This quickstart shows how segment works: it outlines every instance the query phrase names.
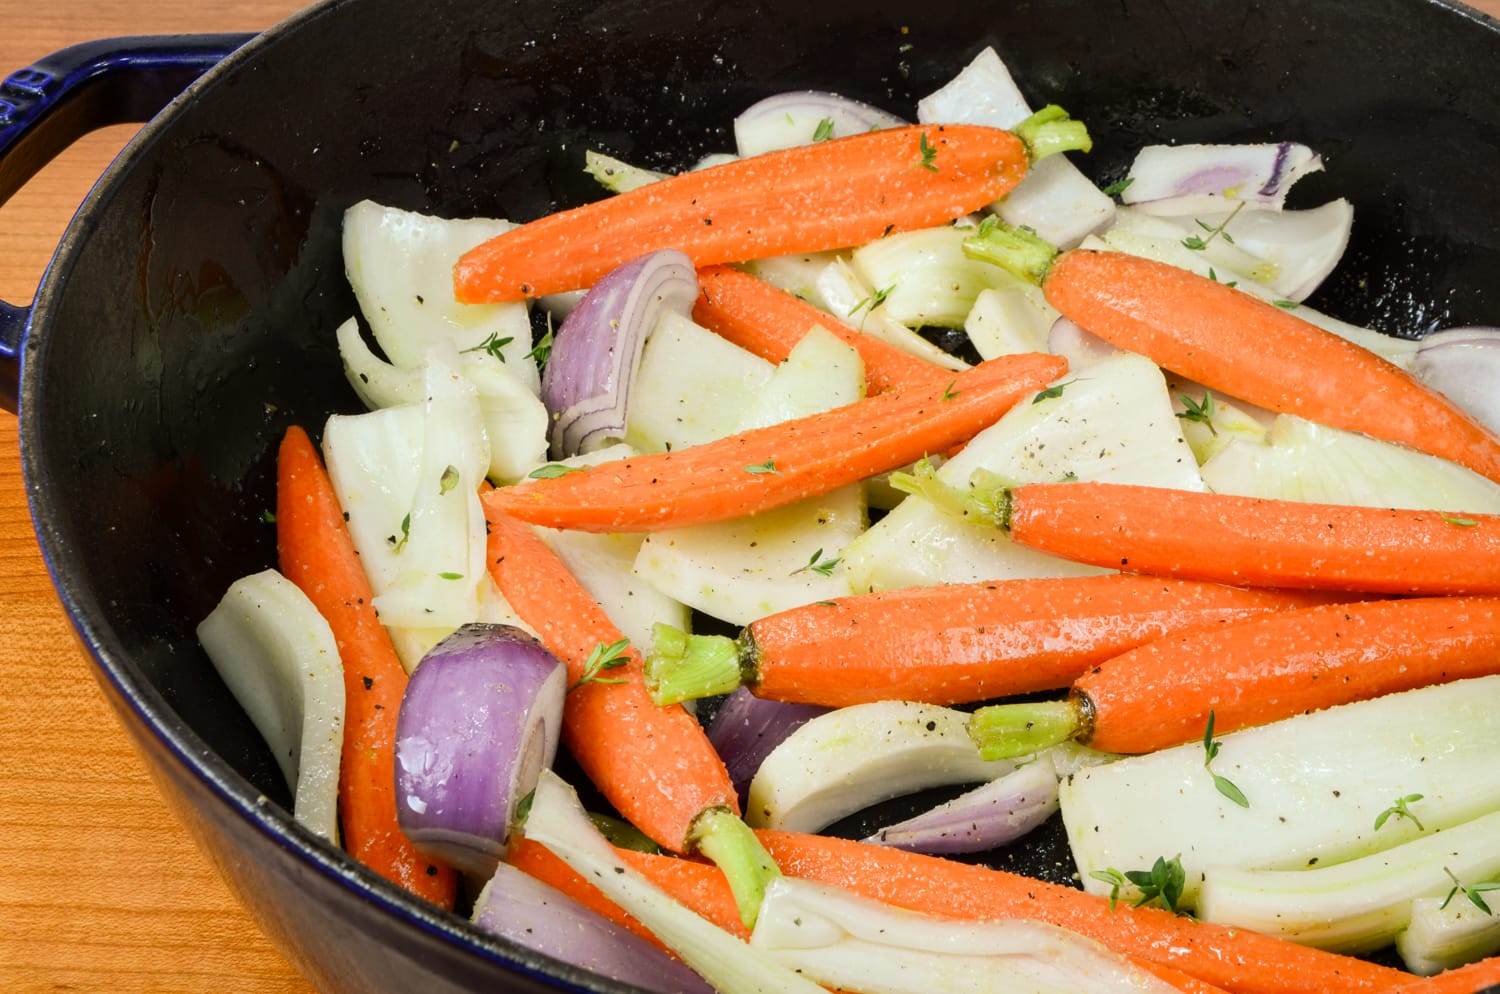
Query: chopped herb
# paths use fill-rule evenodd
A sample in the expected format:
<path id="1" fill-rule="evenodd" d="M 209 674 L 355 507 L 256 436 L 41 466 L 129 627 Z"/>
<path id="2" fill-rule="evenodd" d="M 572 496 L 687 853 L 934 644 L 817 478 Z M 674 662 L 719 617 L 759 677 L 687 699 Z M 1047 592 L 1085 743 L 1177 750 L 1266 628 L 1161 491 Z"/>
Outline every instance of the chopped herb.
<path id="1" fill-rule="evenodd" d="M 587 683 L 610 684 L 622 684 L 628 681 L 622 678 L 607 678 L 600 675 L 602 672 L 625 666 L 629 661 L 623 654 L 629 647 L 629 639 L 622 639 L 612 644 L 598 643 L 586 659 L 582 676 L 570 689 L 575 689 Z"/>
<path id="2" fill-rule="evenodd" d="M 1230 244 L 1234 243 L 1232 236 L 1225 230 L 1229 224 L 1246 205 L 1246 201 L 1241 201 L 1219 225 L 1211 226 L 1201 220 L 1195 219 L 1198 226 L 1208 233 L 1206 237 L 1191 235 L 1181 241 L 1184 246 L 1195 251 L 1202 251 L 1217 237 L 1223 237 L 1226 242 Z"/>
<path id="3" fill-rule="evenodd" d="M 1222 743 L 1214 739 L 1215 713 L 1211 709 L 1202 742 L 1205 752 L 1204 767 L 1210 774 L 1219 793 L 1239 806 L 1248 809 L 1250 805 L 1248 800 L 1238 786 L 1228 779 L 1213 772 L 1210 766 L 1219 753 Z"/>
<path id="4" fill-rule="evenodd" d="M 264 510 L 261 515 L 261 520 L 267 524 L 275 524 L 277 520 L 276 514 L 272 511 L 268 510 Z"/>
<path id="5" fill-rule="evenodd" d="M 952 389 L 956 384 L 956 378 L 948 384 L 941 398 L 942 401 L 947 401 L 955 398 L 961 393 Z"/>
<path id="6" fill-rule="evenodd" d="M 1425 832 L 1425 828 L 1419 818 L 1409 810 L 1408 805 L 1422 800 L 1424 795 L 1420 794 L 1409 794 L 1396 800 L 1394 804 L 1380 813 L 1377 817 L 1374 824 L 1374 830 L 1378 832 L 1391 817 L 1404 818 L 1411 820 L 1419 830 Z"/>
<path id="7" fill-rule="evenodd" d="M 1457 527 L 1476 527 L 1478 523 L 1475 519 L 1455 516 L 1443 515 L 1442 520 L 1447 524 Z"/>
<path id="8" fill-rule="evenodd" d="M 1129 176 L 1105 187 L 1102 191 L 1106 196 L 1113 197 L 1117 197 L 1124 193 L 1134 182 L 1134 177 Z"/>
<path id="9" fill-rule="evenodd" d="M 1214 267 L 1209 267 L 1208 277 L 1215 282 L 1221 282 L 1218 278 Z M 1237 287 L 1239 281 L 1228 281 L 1222 284 L 1231 289 Z"/>
<path id="10" fill-rule="evenodd" d="M 547 328 L 543 335 L 526 355 L 531 358 L 540 366 L 545 366 L 550 356 L 554 337 L 551 314 L 547 313 Z"/>
<path id="11" fill-rule="evenodd" d="M 1032 404 L 1034 405 L 1040 403 L 1045 400 L 1061 397 L 1066 387 L 1071 385 L 1077 380 L 1069 380 L 1069 381 L 1051 386 L 1038 393 L 1033 399 Z"/>
<path id="12" fill-rule="evenodd" d="M 1214 415 L 1214 402 L 1210 391 L 1205 391 L 1202 401 L 1195 403 L 1190 396 L 1184 394 L 1179 397 L 1187 410 L 1175 416 L 1185 421 L 1200 423 L 1206 426 L 1213 436 L 1217 437 L 1217 431 L 1212 419 Z"/>
<path id="13" fill-rule="evenodd" d="M 483 342 L 476 346 L 460 351 L 464 353 L 482 351 L 487 353 L 502 363 L 506 361 L 502 349 L 514 341 L 513 337 L 500 338 L 497 333 L 491 333 Z"/>
<path id="14" fill-rule="evenodd" d="M 1140 890 L 1141 894 L 1133 906 L 1140 907 L 1157 900 L 1170 911 L 1177 912 L 1185 881 L 1185 873 L 1178 855 L 1169 860 L 1159 857 L 1149 871 L 1127 871 L 1124 876 Z"/>
<path id="15" fill-rule="evenodd" d="M 834 135 L 834 121 L 829 118 L 823 118 L 818 123 L 813 133 L 812 140 L 815 143 L 825 141 L 831 139 Z"/>
<path id="16" fill-rule="evenodd" d="M 865 309 L 872 311 L 883 304 L 888 297 L 894 290 L 896 285 L 894 283 L 877 291 L 859 301 L 850 311 L 848 316 L 852 317 Z"/>
<path id="17" fill-rule="evenodd" d="M 532 479 L 551 479 L 563 476 L 567 474 L 583 471 L 579 468 L 557 463 L 552 463 L 539 467 L 527 475 Z"/>
<path id="18" fill-rule="evenodd" d="M 1287 310 L 1293 310 L 1300 306 L 1298 302 L 1286 299 L 1277 299 L 1270 302 L 1275 306 Z"/>
<path id="19" fill-rule="evenodd" d="M 1461 890 L 1472 904 L 1487 915 L 1493 916 L 1494 912 L 1480 895 L 1485 892 L 1500 891 L 1500 881 L 1487 882 L 1469 886 L 1464 885 L 1459 879 L 1448 867 L 1443 867 L 1444 871 L 1453 882 L 1454 885 L 1439 908 L 1444 911 Z"/>
<path id="20" fill-rule="evenodd" d="M 1104 870 L 1097 870 L 1090 873 L 1091 878 L 1098 880 L 1111 885 L 1109 900 L 1110 910 L 1114 911 L 1118 901 L 1120 891 L 1128 882 L 1123 874 L 1118 870 L 1112 868 Z"/>
<path id="21" fill-rule="evenodd" d="M 439 485 L 439 496 L 444 495 L 456 487 L 460 480 L 460 475 L 456 467 L 448 465 L 440 476 Z"/>
<path id="22" fill-rule="evenodd" d="M 745 471 L 749 473 L 758 475 L 767 474 L 775 474 L 779 472 L 776 467 L 774 459 L 768 459 L 765 463 L 757 465 L 748 465 L 744 467 Z"/>
<path id="23" fill-rule="evenodd" d="M 832 572 L 842 561 L 842 557 L 838 557 L 822 560 L 823 549 L 818 548 L 805 565 L 793 571 L 789 575 L 794 576 L 807 571 L 814 572 L 826 577 L 831 576 Z"/>
<path id="24" fill-rule="evenodd" d="M 395 552 L 401 552 L 409 539 L 411 522 L 411 514 L 407 513 L 403 518 L 401 522 L 401 539 L 395 543 Z"/>
<path id="25" fill-rule="evenodd" d="M 925 131 L 920 134 L 919 143 L 920 158 L 919 165 L 923 168 L 935 172 L 940 171 L 935 162 L 937 149 L 930 144 Z"/>
<path id="26" fill-rule="evenodd" d="M 1000 223 L 999 218 L 995 215 L 991 214 L 983 217 L 978 226 L 975 237 L 984 238 L 992 232 Z"/>
<path id="27" fill-rule="evenodd" d="M 833 607 L 838 606 L 836 601 L 825 601 L 827 600 L 815 602 L 820 606 L 828 606 Z"/>
<path id="28" fill-rule="evenodd" d="M 446 580 L 458 580 L 463 579 L 463 574 L 457 572 L 445 571 L 438 574 L 439 577 Z"/>

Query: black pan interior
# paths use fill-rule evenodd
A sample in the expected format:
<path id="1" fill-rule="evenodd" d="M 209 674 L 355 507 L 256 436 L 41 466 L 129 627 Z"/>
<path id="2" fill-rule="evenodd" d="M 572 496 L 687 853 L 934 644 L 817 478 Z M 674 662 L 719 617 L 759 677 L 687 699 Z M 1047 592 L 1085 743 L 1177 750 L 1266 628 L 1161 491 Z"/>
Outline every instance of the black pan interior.
<path id="1" fill-rule="evenodd" d="M 284 427 L 296 422 L 316 431 L 328 413 L 360 409 L 340 372 L 332 333 L 355 309 L 340 264 L 341 213 L 361 198 L 449 216 L 486 215 L 526 220 L 600 195 L 580 167 L 588 145 L 658 169 L 683 167 L 709 151 L 730 150 L 732 115 L 764 95 L 791 88 L 830 88 L 912 116 L 916 98 L 940 85 L 987 43 L 997 47 L 1034 103 L 1058 102 L 1091 125 L 1097 150 L 1080 164 L 1101 181 L 1118 179 L 1143 143 L 1301 139 L 1324 153 L 1329 170 L 1298 187 L 1297 204 L 1346 195 L 1356 204 L 1356 234 L 1345 264 L 1311 303 L 1345 319 L 1407 336 L 1454 324 L 1500 323 L 1500 86 L 1500 32 L 1469 14 L 1417 0 L 1264 0 L 1254 3 L 1111 0 L 711 3 L 700 0 L 544 0 L 498 3 L 353 0 L 334 4 L 200 95 L 119 180 L 48 300 L 49 330 L 28 355 L 26 396 L 43 510 L 60 535 L 57 564 L 85 608 L 106 621 L 142 676 L 217 755 L 274 800 L 289 801 L 273 761 L 198 649 L 192 630 L 234 578 L 275 563 L 273 530 L 260 517 L 272 504 L 272 451 Z M 1073 868 L 1058 832 L 991 857 L 994 864 L 1064 881 Z M 862 835 L 892 813 L 862 814 L 839 828 Z"/>

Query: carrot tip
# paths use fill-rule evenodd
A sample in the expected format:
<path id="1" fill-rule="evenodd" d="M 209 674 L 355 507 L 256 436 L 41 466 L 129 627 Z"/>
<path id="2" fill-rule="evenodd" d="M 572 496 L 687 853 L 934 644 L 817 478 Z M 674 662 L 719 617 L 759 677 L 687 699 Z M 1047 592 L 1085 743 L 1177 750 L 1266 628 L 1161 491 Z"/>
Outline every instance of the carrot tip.
<path id="1" fill-rule="evenodd" d="M 747 928 L 754 927 L 767 884 L 780 875 L 780 870 L 755 833 L 738 817 L 725 807 L 704 811 L 694 823 L 690 840 L 697 851 L 715 863 L 723 873 L 734 896 L 740 917 Z"/>
<path id="2" fill-rule="evenodd" d="M 735 641 L 725 636 L 691 635 L 672 626 L 659 623 L 653 626 L 654 648 L 645 665 L 645 681 L 653 702 L 660 706 L 731 692 L 741 685 L 742 675 L 739 649 Z"/>
<path id="3" fill-rule="evenodd" d="M 1084 722 L 1079 707 L 1072 701 L 1062 701 L 989 706 L 976 710 L 970 720 L 968 730 L 983 760 L 990 761 L 1028 755 L 1072 739 L 1083 730 Z"/>
<path id="4" fill-rule="evenodd" d="M 1046 276 L 1060 251 L 1030 229 L 1007 224 L 994 216 L 988 216 L 980 224 L 976 234 L 963 242 L 962 249 L 967 257 L 997 266 L 1030 283 L 1040 285 Z"/>

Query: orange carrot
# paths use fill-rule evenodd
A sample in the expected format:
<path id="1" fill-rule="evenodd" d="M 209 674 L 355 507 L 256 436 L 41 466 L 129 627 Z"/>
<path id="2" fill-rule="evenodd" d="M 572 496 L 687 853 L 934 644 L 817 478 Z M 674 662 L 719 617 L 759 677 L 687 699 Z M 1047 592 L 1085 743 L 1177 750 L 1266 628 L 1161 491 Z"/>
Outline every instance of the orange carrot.
<path id="1" fill-rule="evenodd" d="M 333 631 L 342 661 L 346 698 L 338 803 L 344 845 L 353 856 L 382 876 L 441 907 L 453 908 L 457 879 L 452 870 L 422 856 L 399 829 L 396 812 L 394 745 L 397 717 L 408 678 L 372 605 L 373 593 L 345 527 L 342 510 L 313 445 L 303 430 L 292 426 L 284 436 L 278 455 L 277 534 L 281 572 L 306 594 Z"/>
<path id="2" fill-rule="evenodd" d="M 929 453 L 940 452 L 988 427 L 1016 402 L 1066 371 L 1066 360 L 1053 356 L 1029 354 L 999 358 L 969 369 L 940 384 L 893 390 L 828 412 L 738 434 L 691 448 L 618 460 L 524 486 L 499 488 L 484 498 L 489 510 L 550 527 L 600 532 L 661 530 L 740 517 L 799 501 L 909 463 Z"/>
<path id="3" fill-rule="evenodd" d="M 1029 167 L 1025 144 L 1010 132 L 970 124 L 895 128 L 759 155 L 707 169 L 683 173 L 624 194 L 539 219 L 490 240 L 462 256 L 455 269 L 455 292 L 460 303 L 507 302 L 589 286 L 616 267 L 648 251 L 671 248 L 681 250 L 700 266 L 859 245 L 888 233 L 941 225 L 998 199 L 1020 182 Z"/>
<path id="4" fill-rule="evenodd" d="M 1403 977 L 1393 970 L 1248 931 L 1199 922 L 1157 908 L 1111 908 L 1105 898 L 997 870 L 851 841 L 803 834 L 763 831 L 759 835 L 786 875 L 837 886 L 874 899 L 927 914 L 965 920 L 1034 919 L 1086 935 L 1123 954 L 1162 964 L 1237 994 L 1349 994 L 1384 991 Z"/>
<path id="5" fill-rule="evenodd" d="M 595 673 L 596 679 L 581 685 L 589 658 L 599 646 L 609 646 L 624 638 L 566 567 L 530 528 L 519 521 L 492 513 L 488 515 L 490 572 L 505 599 L 523 620 L 536 631 L 545 646 L 567 666 L 571 686 L 564 715 L 563 739 L 581 767 L 625 818 L 663 847 L 678 852 L 688 851 L 694 823 L 703 812 L 717 808 L 738 812 L 737 794 L 722 763 L 696 719 L 679 706 L 665 709 L 653 705 L 644 688 L 639 654 L 629 647 L 621 654 L 625 664 Z"/>
<path id="6" fill-rule="evenodd" d="M 770 362 L 782 363 L 811 327 L 822 326 L 858 351 L 864 364 L 868 390 L 872 394 L 899 387 L 945 384 L 953 380 L 955 374 L 852 328 L 836 318 L 762 280 L 729 267 L 713 265 L 698 272 L 700 294 L 693 312 L 694 320 L 737 345 Z"/>
<path id="7" fill-rule="evenodd" d="M 1144 354 L 1157 363 L 1205 385 L 1275 411 L 1296 414 L 1312 420 L 1394 442 L 1456 462 L 1494 480 L 1500 480 L 1500 440 L 1446 399 L 1384 359 L 1298 317 L 1295 313 L 1177 267 L 1118 253 L 1074 250 L 1056 259 L 1042 284 L 1049 303 L 1085 329 L 1123 349 Z"/>
<path id="8" fill-rule="evenodd" d="M 1243 930 L 1196 922 L 1158 909 L 1119 906 L 1111 912 L 1107 899 L 1013 874 L 851 841 L 793 833 L 763 831 L 757 833 L 789 876 L 841 887 L 861 895 L 921 913 L 958 920 L 1004 920 L 1021 918 L 1046 922 L 1095 939 L 1190 994 L 1210 994 L 1221 989 L 1239 994 L 1347 994 L 1382 991 L 1405 976 L 1395 971 Z M 690 861 L 619 851 L 621 858 L 678 901 L 713 923 L 745 938 L 726 887 L 711 868 Z M 513 864 L 607 917 L 649 938 L 651 934 L 543 847 L 524 842 L 506 856 Z"/>
<path id="9" fill-rule="evenodd" d="M 1214 731 L 1227 732 L 1316 710 L 1433 684 L 1500 673 L 1500 598 L 1431 598 L 1320 606 L 1176 633 L 1109 659 L 1076 681 L 1068 701 L 1001 705 L 978 710 L 969 726 L 986 759 L 1022 755 L 1072 737 L 1110 753 L 1146 753 L 1205 736 L 1211 717 Z"/>
<path id="10" fill-rule="evenodd" d="M 1424 979 L 1410 978 L 1390 988 L 1387 994 L 1490 994 L 1500 988 L 1500 957 L 1494 957 Z"/>
<path id="11" fill-rule="evenodd" d="M 647 665 L 647 682 L 658 704 L 731 691 L 741 681 L 763 698 L 836 707 L 896 699 L 948 705 L 1065 687 L 1095 664 L 1172 632 L 1208 624 L 1224 624 L 1268 612 L 1329 602 L 1330 595 L 1242 589 L 1191 581 L 1112 575 L 935 586 L 867 594 L 790 609 L 750 623 L 737 640 L 716 636 L 662 634 Z"/>
<path id="12" fill-rule="evenodd" d="M 1394 594 L 1500 594 L 1500 517 L 1315 504 L 1099 483 L 1025 485 L 1010 491 L 1007 525 L 1012 540 L 1066 558 L 1135 572 L 1253 586 L 1361 591 Z"/>

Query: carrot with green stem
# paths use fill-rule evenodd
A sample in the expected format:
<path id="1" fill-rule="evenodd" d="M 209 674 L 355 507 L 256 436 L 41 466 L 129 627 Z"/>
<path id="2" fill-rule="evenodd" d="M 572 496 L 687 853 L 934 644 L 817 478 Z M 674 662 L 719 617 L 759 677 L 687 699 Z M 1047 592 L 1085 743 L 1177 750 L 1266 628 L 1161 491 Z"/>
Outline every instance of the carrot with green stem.
<path id="1" fill-rule="evenodd" d="M 736 637 L 691 635 L 660 624 L 646 670 L 647 685 L 658 705 L 728 692 L 743 684 L 762 698 L 838 707 L 885 700 L 905 700 L 936 704 L 961 703 L 1065 687 L 1097 663 L 1171 633 L 1329 601 L 1328 595 L 1233 588 L 1215 584 L 1120 575 L 1035 580 L 1007 580 L 917 588 L 860 595 L 793 608 L 753 622 Z"/>
<path id="2" fill-rule="evenodd" d="M 373 606 L 373 592 L 345 526 L 343 512 L 314 446 L 302 428 L 291 427 L 279 448 L 276 521 L 281 572 L 307 595 L 334 633 L 342 665 L 346 695 L 345 720 L 338 793 L 338 806 L 344 844 L 351 855 L 377 873 L 438 906 L 453 908 L 457 878 L 452 870 L 421 855 L 401 831 L 397 820 L 394 751 L 397 720 L 408 677 Z"/>
<path id="3" fill-rule="evenodd" d="M 1075 681 L 1068 701 L 998 705 L 977 710 L 968 726 L 985 760 L 1024 755 L 1071 738 L 1111 753 L 1146 753 L 1203 737 L 1210 750 L 1215 731 L 1228 732 L 1312 711 L 1434 684 L 1500 673 L 1500 598 L 1426 598 L 1320 606 L 1173 634 L 1116 656 Z"/>
<path id="4" fill-rule="evenodd" d="M 773 363 L 783 362 L 812 326 L 823 327 L 860 352 L 869 391 L 873 394 L 899 387 L 946 384 L 954 379 L 954 373 L 907 353 L 879 339 L 856 330 L 793 295 L 751 275 L 726 266 L 714 266 L 698 271 L 700 294 L 693 311 L 694 320 L 729 341 Z"/>
<path id="5" fill-rule="evenodd" d="M 1184 269 L 1120 253 L 1076 249 L 1062 254 L 1030 232 L 990 220 L 963 246 L 968 255 L 1000 266 L 1041 285 L 1050 304 L 1087 331 L 1209 387 L 1269 409 L 1387 440 L 1458 463 L 1491 479 L 1500 481 L 1500 439 L 1453 404 L 1386 360 L 1296 316 L 1292 302 L 1270 303 Z"/>
<path id="6" fill-rule="evenodd" d="M 653 249 L 677 248 L 700 266 L 860 245 L 892 232 L 930 227 L 952 221 L 1003 196 L 1023 180 L 1030 162 L 1060 151 L 1091 148 L 1086 129 L 1057 107 L 1047 107 L 1011 131 L 971 125 L 921 125 L 889 129 L 758 155 L 706 169 L 683 173 L 601 201 L 544 217 L 502 234 L 465 254 L 455 267 L 455 294 L 462 304 L 514 301 L 588 286 L 623 263 Z"/>
<path id="7" fill-rule="evenodd" d="M 923 497 L 955 516 L 1001 529 L 1015 542 L 1070 560 L 1139 573 L 1247 586 L 1417 595 L 1500 594 L 1500 516 L 1317 504 L 1094 482 L 1010 486 L 990 472 L 976 471 L 966 491 L 941 482 L 929 464 L 918 464 L 913 473 L 892 474 L 892 486 Z"/>
<path id="8" fill-rule="evenodd" d="M 943 452 L 992 424 L 1014 404 L 1064 373 L 1067 361 L 1055 356 L 1028 354 L 997 358 L 937 383 L 894 390 L 822 413 L 746 432 L 685 449 L 626 458 L 536 481 L 531 486 L 498 488 L 483 498 L 489 510 L 548 527 L 596 532 L 632 532 L 671 529 L 741 517 L 799 501 L 913 462 L 929 453 Z"/>
<path id="9" fill-rule="evenodd" d="M 746 924 L 754 922 L 766 882 L 776 875 L 776 867 L 739 816 L 737 793 L 723 764 L 696 719 L 679 706 L 663 709 L 652 703 L 643 684 L 640 658 L 569 570 L 526 524 L 493 512 L 487 516 L 489 569 L 503 596 L 522 619 L 536 631 L 545 646 L 567 666 L 571 685 L 564 712 L 563 739 L 580 766 L 624 817 L 660 845 L 675 852 L 701 854 L 719 865 L 734 895 Z"/>

